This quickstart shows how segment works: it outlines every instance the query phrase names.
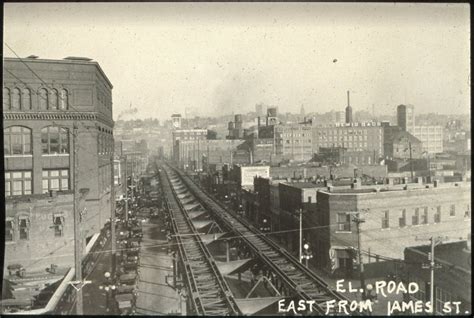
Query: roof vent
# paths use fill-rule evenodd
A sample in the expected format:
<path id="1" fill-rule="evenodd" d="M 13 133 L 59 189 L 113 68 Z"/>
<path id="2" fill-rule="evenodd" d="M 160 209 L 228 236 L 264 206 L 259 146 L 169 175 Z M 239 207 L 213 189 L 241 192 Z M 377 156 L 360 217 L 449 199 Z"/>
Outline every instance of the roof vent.
<path id="1" fill-rule="evenodd" d="M 35 55 L 31 55 L 26 58 L 31 59 L 36 59 L 39 57 Z"/>
<path id="2" fill-rule="evenodd" d="M 65 60 L 69 60 L 84 61 L 90 61 L 93 59 L 86 57 L 78 57 L 70 56 L 63 59 Z"/>

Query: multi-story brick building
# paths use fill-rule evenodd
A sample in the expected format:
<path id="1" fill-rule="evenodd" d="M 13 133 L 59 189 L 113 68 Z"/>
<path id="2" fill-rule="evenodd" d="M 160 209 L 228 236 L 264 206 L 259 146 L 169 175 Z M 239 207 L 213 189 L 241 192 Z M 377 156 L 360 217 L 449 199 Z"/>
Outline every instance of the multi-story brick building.
<path id="1" fill-rule="evenodd" d="M 66 58 L 62 60 L 4 58 L 4 69 L 3 103 L 5 191 L 7 226 L 11 226 L 12 235 L 6 244 L 4 269 L 11 263 L 20 263 L 27 271 L 46 268 L 53 262 L 60 266 L 72 266 L 71 254 L 73 241 L 69 239 L 73 233 L 72 200 L 71 192 L 76 182 L 79 189 L 89 189 L 84 201 L 82 226 L 83 236 L 86 242 L 103 227 L 111 215 L 112 158 L 113 154 L 112 85 L 97 62 L 84 58 Z M 74 160 L 77 160 L 78 170 L 74 173 Z"/>
<path id="2" fill-rule="evenodd" d="M 201 141 L 207 140 L 207 129 L 177 129 L 172 131 L 173 158 L 175 162 L 186 167 L 190 167 L 190 161 L 194 161 L 195 169 L 202 169 L 201 165 L 199 164 L 200 160 L 197 160 L 195 153 L 196 152 L 198 158 L 200 158 L 202 153 L 201 148 Z M 197 165 L 200 165 L 198 168 Z"/>
<path id="3" fill-rule="evenodd" d="M 283 159 L 290 159 L 300 161 L 309 161 L 317 150 L 314 148 L 312 129 L 311 123 L 300 123 L 302 124 L 278 125 L 274 126 L 274 130 L 275 154 Z"/>
<path id="4" fill-rule="evenodd" d="M 360 224 L 360 239 L 363 255 L 363 262 L 367 264 L 366 269 L 369 275 L 371 270 L 378 271 L 391 269 L 385 262 L 377 262 L 382 259 L 402 259 L 405 247 L 417 245 L 416 237 L 435 233 L 441 236 L 448 236 L 453 239 L 466 236 L 470 233 L 471 207 L 471 184 L 466 182 L 440 184 L 436 183 L 428 185 L 418 184 L 374 186 L 361 186 L 350 189 L 339 189 L 335 187 L 324 190 L 320 190 L 317 194 L 317 202 L 318 208 L 316 223 L 323 227 L 316 232 L 315 252 L 320 266 L 327 269 L 331 268 L 330 251 L 333 256 L 334 267 L 339 267 L 342 275 L 351 275 L 354 261 L 354 252 L 358 247 L 358 236 L 357 226 L 349 212 L 359 212 L 359 217 L 366 220 Z"/>

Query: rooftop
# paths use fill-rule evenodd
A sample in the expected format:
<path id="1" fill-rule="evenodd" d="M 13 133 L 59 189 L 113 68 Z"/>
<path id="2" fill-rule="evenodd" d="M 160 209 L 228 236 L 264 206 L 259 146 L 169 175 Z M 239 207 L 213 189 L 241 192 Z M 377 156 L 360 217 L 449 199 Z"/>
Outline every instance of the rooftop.
<path id="1" fill-rule="evenodd" d="M 453 266 L 464 270 L 471 273 L 471 253 L 470 249 L 467 249 L 467 241 L 464 240 L 437 245 L 435 248 L 435 260 L 445 264 L 450 268 Z M 408 249 L 413 251 L 417 251 L 427 255 L 431 249 L 431 245 L 422 245 L 424 246 L 409 247 Z"/>
<path id="2" fill-rule="evenodd" d="M 108 78 L 105 74 L 98 62 L 92 60 L 92 59 L 85 57 L 67 57 L 63 59 L 41 59 L 34 55 L 31 55 L 26 58 L 17 58 L 5 57 L 3 62 L 20 62 L 27 63 L 31 65 L 36 63 L 67 64 L 73 64 L 92 65 L 96 66 L 99 71 L 109 85 L 112 90 L 113 86 Z"/>

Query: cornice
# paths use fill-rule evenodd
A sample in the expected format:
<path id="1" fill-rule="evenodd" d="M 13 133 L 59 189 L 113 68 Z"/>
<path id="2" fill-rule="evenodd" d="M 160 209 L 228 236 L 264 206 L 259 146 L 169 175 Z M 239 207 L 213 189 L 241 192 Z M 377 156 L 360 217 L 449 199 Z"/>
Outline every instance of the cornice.
<path id="1" fill-rule="evenodd" d="M 113 127 L 113 121 L 107 118 L 102 114 L 95 112 L 15 112 L 7 111 L 3 113 L 3 120 L 57 120 L 70 120 L 93 121 L 98 121 L 110 126 Z"/>

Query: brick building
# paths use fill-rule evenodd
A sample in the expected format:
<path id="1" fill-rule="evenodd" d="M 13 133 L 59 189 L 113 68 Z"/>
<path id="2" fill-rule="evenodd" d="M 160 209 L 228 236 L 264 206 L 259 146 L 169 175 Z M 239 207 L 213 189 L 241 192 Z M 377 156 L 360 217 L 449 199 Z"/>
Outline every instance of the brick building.
<path id="1" fill-rule="evenodd" d="M 315 232 L 315 251 L 320 267 L 329 269 L 332 265 L 329 256 L 331 250 L 334 256 L 333 260 L 341 275 L 351 275 L 353 264 L 354 250 L 357 246 L 357 225 L 348 213 L 358 211 L 365 222 L 360 224 L 360 239 L 367 273 L 373 270 L 374 273 L 391 269 L 383 262 L 378 262 L 382 257 L 399 259 L 403 258 L 403 251 L 405 247 L 416 245 L 416 236 L 432 234 L 447 235 L 454 238 L 464 236 L 470 233 L 471 207 L 471 184 L 466 182 L 444 184 L 436 183 L 428 185 L 419 184 L 372 186 L 359 186 L 352 189 L 340 189 L 336 187 L 318 191 L 317 196 L 318 211 L 315 223 L 325 227 Z"/>
<path id="2" fill-rule="evenodd" d="M 201 142 L 207 139 L 207 129 L 177 129 L 172 131 L 173 156 L 173 160 L 186 168 L 192 166 L 198 170 L 202 169 L 202 164 L 200 159 L 204 150 L 201 146 Z"/>
<path id="3" fill-rule="evenodd" d="M 5 190 L 7 226 L 11 226 L 13 235 L 6 245 L 4 269 L 11 263 L 20 263 L 28 271 L 47 268 L 53 261 L 60 266 L 72 266 L 71 257 L 67 255 L 72 245 L 70 238 L 73 232 L 72 197 L 69 193 L 73 190 L 76 175 L 79 189 L 89 189 L 84 201 L 83 236 L 86 241 L 99 232 L 111 215 L 111 161 L 113 154 L 112 85 L 97 62 L 84 58 L 66 58 L 62 60 L 4 58 L 4 71 L 3 104 Z M 73 144 L 74 125 L 76 125 L 77 145 Z M 74 158 L 78 164 L 78 171 L 74 175 L 73 164 Z M 24 235 L 25 228 L 31 233 Z M 62 228 L 60 235 L 57 228 Z"/>

